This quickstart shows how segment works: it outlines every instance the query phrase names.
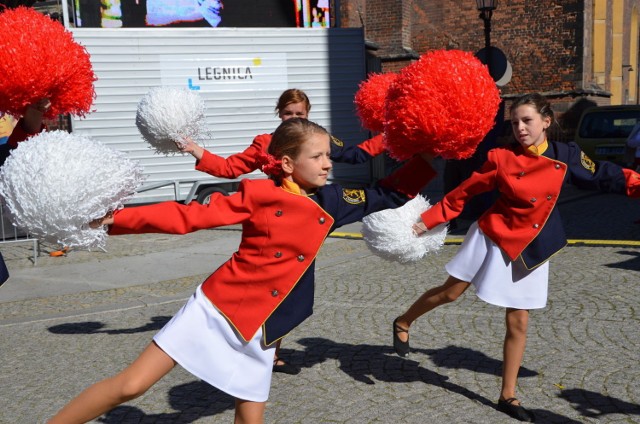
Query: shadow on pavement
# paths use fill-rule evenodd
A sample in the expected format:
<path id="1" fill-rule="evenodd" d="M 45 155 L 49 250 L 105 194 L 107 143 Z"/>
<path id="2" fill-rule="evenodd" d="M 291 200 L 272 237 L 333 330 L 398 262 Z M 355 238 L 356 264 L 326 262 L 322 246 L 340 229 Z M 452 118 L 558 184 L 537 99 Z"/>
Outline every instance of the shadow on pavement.
<path id="1" fill-rule="evenodd" d="M 420 366 L 419 362 L 404 358 L 397 357 L 389 346 L 378 345 L 354 345 L 334 342 L 324 338 L 304 338 L 296 341 L 305 347 L 305 351 L 282 350 L 282 357 L 294 364 L 309 368 L 329 360 L 339 361 L 339 369 L 355 380 L 365 384 L 374 384 L 378 381 L 399 383 L 417 381 L 436 386 L 497 410 L 494 401 L 449 381 L 449 377 Z M 195 381 L 173 387 L 168 395 L 170 405 L 177 412 L 152 414 L 147 414 L 139 408 L 125 405 L 115 408 L 97 421 L 110 424 L 129 424 L 145 422 L 169 422 L 179 424 L 188 424 L 205 417 L 211 417 L 235 408 L 234 398 L 202 381 Z M 578 389 L 562 391 L 559 396 L 572 404 L 581 415 L 588 417 L 599 417 L 612 413 L 618 413 L 640 415 L 640 406 L 597 393 Z M 499 372 L 499 362 L 473 349 L 448 346 L 443 349 L 421 350 L 416 351 L 430 356 L 438 366 L 456 369 L 461 368 L 494 375 Z M 536 414 L 538 422 L 559 422 L 574 424 L 581 422 L 546 410 L 536 409 L 524 404 Z M 527 377 L 538 375 L 535 371 L 525 370 L 520 375 Z"/>
<path id="2" fill-rule="evenodd" d="M 622 250 L 615 253 L 629 257 L 629 259 L 621 262 L 607 264 L 603 265 L 609 268 L 623 269 L 625 270 L 640 271 L 640 253 L 636 250 L 632 250 L 626 251 Z"/>
<path id="3" fill-rule="evenodd" d="M 117 407 L 98 420 L 98 422 L 113 424 L 130 424 L 147 422 L 151 423 L 162 422 L 180 424 L 187 424 L 208 416 L 214 416 L 228 410 L 235 409 L 235 402 L 234 398 L 202 381 L 196 381 L 174 387 L 169 392 L 169 403 L 177 412 L 171 413 L 147 414 L 138 408 L 129 406 L 121 406 Z"/>
<path id="4" fill-rule="evenodd" d="M 498 376 L 502 376 L 502 360 L 492 358 L 479 351 L 467 348 L 454 346 L 448 346 L 443 349 L 411 349 L 415 352 L 419 352 L 428 355 L 431 359 L 438 367 L 452 369 L 466 369 L 477 372 Z M 539 373 L 521 366 L 518 376 L 524 378 L 537 376 Z"/>
<path id="5" fill-rule="evenodd" d="M 376 381 L 397 383 L 419 381 L 442 388 L 450 392 L 458 394 L 486 406 L 497 410 L 497 403 L 464 387 L 449 381 L 449 377 L 419 366 L 419 362 L 396 356 L 390 346 L 354 345 L 338 343 L 322 338 L 303 338 L 296 341 L 305 347 L 305 352 L 296 352 L 283 349 L 296 364 L 305 367 L 311 367 L 330 359 L 338 361 L 340 369 L 355 380 L 367 384 L 376 384 Z M 488 357 L 480 352 L 471 349 L 449 346 L 445 349 L 433 350 L 413 350 L 432 356 L 440 365 L 450 368 L 462 368 L 486 373 L 499 375 L 499 366 L 495 365 L 502 362 Z M 540 422 L 560 422 L 572 424 L 581 423 L 566 417 L 546 410 L 532 409 Z M 539 373 L 525 369 L 521 376 L 531 377 Z M 459 358 L 450 361 L 446 355 L 452 355 Z"/>
<path id="6" fill-rule="evenodd" d="M 398 357 L 389 346 L 360 345 L 339 344 L 327 339 L 319 338 L 304 338 L 296 341 L 306 347 L 300 366 L 309 367 L 330 359 L 338 360 L 342 370 L 356 380 L 368 384 L 375 384 L 372 378 L 381 381 L 390 382 L 423 381 L 430 384 L 442 385 L 449 377 L 434 372 L 419 366 L 419 362 L 410 359 Z M 501 376 L 502 361 L 491 358 L 480 352 L 472 349 L 449 346 L 443 349 L 412 349 L 412 353 L 420 353 L 430 356 L 433 362 L 439 367 L 454 369 L 463 369 L 492 375 Z M 532 377 L 539 374 L 522 366 L 519 377 Z M 298 352 L 291 353 L 288 349 L 282 349 L 282 355 L 286 355 L 288 351 L 293 360 L 297 360 Z M 402 370 L 400 374 L 394 371 Z"/>
<path id="7" fill-rule="evenodd" d="M 588 417 L 602 417 L 608 414 L 614 414 L 621 413 L 627 415 L 636 415 L 640 416 L 640 405 L 627 402 L 613 397 L 600 394 L 596 392 L 579 389 L 564 390 L 560 393 L 559 397 L 569 402 L 582 415 Z"/>
<path id="8" fill-rule="evenodd" d="M 459 394 L 484 405 L 495 407 L 492 401 L 459 385 L 448 382 L 449 377 L 420 366 L 419 362 L 396 356 L 391 347 L 382 345 L 356 345 L 336 343 L 328 339 L 320 338 L 304 338 L 296 341 L 306 347 L 305 351 L 300 353 L 303 367 L 310 367 L 331 359 L 339 361 L 339 369 L 358 382 L 374 385 L 376 381 L 398 383 L 420 381 L 430 385 L 441 387 L 451 392 Z M 295 353 L 292 357 L 298 356 Z"/>
<path id="9" fill-rule="evenodd" d="M 140 327 L 124 329 L 108 329 L 102 330 L 105 324 L 93 321 L 61 324 L 54 326 L 48 328 L 48 331 L 55 334 L 114 334 L 131 334 L 150 331 L 158 331 L 173 317 L 169 316 L 158 316 L 151 318 L 151 322 Z"/>

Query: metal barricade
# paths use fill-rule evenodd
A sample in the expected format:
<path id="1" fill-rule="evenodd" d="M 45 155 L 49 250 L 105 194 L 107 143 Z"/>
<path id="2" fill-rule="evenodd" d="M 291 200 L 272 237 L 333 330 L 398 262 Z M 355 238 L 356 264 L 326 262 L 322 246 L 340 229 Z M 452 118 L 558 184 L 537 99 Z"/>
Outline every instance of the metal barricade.
<path id="1" fill-rule="evenodd" d="M 16 227 L 12 224 L 7 216 L 3 199 L 0 199 L 0 245 L 12 243 L 32 243 L 33 249 L 33 264 L 37 266 L 37 260 L 40 248 L 39 240 L 31 236 L 28 232 Z"/>

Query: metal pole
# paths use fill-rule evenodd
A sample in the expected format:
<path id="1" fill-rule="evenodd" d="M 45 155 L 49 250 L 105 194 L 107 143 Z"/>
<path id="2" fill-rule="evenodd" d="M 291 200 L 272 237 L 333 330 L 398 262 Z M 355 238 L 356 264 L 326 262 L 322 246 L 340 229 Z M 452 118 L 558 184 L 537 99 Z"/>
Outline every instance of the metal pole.
<path id="1" fill-rule="evenodd" d="M 63 18 L 63 24 L 66 29 L 70 28 L 70 24 L 69 13 L 68 7 L 67 0 L 62 0 L 61 3 L 61 10 Z"/>
<path id="2" fill-rule="evenodd" d="M 488 12 L 490 16 L 486 16 L 484 12 L 482 15 L 482 18 L 484 22 L 485 48 L 486 46 L 487 50 L 490 47 L 491 43 L 490 35 L 491 29 L 491 12 Z"/>
<path id="3" fill-rule="evenodd" d="M 491 34 L 491 26 L 492 10 L 486 10 L 481 12 L 480 16 L 484 23 L 485 46 L 486 52 L 487 64 L 489 72 L 493 79 L 492 70 L 492 62 L 491 41 L 490 32 Z"/>

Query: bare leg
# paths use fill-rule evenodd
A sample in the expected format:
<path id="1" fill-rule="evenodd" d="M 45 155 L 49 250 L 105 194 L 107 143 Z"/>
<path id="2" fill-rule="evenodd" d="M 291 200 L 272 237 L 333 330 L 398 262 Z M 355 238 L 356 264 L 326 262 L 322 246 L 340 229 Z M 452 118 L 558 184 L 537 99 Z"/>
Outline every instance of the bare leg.
<path id="1" fill-rule="evenodd" d="M 235 417 L 234 424 L 262 424 L 264 421 L 264 413 L 266 405 L 266 402 L 255 402 L 237 399 L 236 398 L 235 409 Z"/>
<path id="2" fill-rule="evenodd" d="M 280 358 L 279 360 L 279 355 L 281 344 L 281 339 L 276 342 L 274 357 L 274 365 L 277 364 L 279 364 Z"/>
<path id="3" fill-rule="evenodd" d="M 503 361 L 502 384 L 500 399 L 504 400 L 516 397 L 516 387 L 518 374 L 522 361 L 525 349 L 526 343 L 529 312 L 526 310 L 508 308 L 506 311 L 506 333 L 504 341 L 503 354 Z M 520 404 L 516 400 L 514 404 Z"/>
<path id="4" fill-rule="evenodd" d="M 86 389 L 64 407 L 50 420 L 49 424 L 61 423 L 65 424 L 84 423 L 101 415 L 122 403 L 140 396 L 175 366 L 176 362 L 152 341 L 134 362 L 118 374 L 95 384 Z"/>
<path id="5" fill-rule="evenodd" d="M 281 339 L 276 342 L 274 357 L 273 368 L 273 372 L 283 373 L 291 375 L 296 375 L 301 371 L 300 367 L 291 364 L 287 362 L 280 358 L 279 353 L 280 353 Z"/>
<path id="6" fill-rule="evenodd" d="M 455 301 L 469 287 L 470 283 L 463 281 L 451 276 L 450 275 L 443 285 L 428 290 L 417 299 L 405 313 L 399 316 L 395 322 L 398 326 L 408 330 L 414 321 L 421 316 L 433 309 L 444 304 Z M 397 332 L 397 336 L 401 341 L 406 342 L 409 337 L 409 333 Z"/>

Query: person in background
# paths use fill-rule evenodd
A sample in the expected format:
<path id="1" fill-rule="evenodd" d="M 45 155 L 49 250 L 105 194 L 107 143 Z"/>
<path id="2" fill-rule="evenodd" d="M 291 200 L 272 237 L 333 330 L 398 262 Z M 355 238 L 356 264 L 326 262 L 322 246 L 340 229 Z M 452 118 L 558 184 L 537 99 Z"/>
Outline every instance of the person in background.
<path id="1" fill-rule="evenodd" d="M 146 26 L 147 4 L 147 0 L 120 0 L 121 18 L 123 28 L 124 27 L 136 27 L 138 28 Z"/>
<path id="2" fill-rule="evenodd" d="M 416 156 L 395 173 L 381 181 L 379 187 L 354 190 L 326 184 L 332 165 L 330 159 L 330 136 L 324 128 L 305 119 L 296 118 L 285 121 L 275 131 L 267 153 L 262 156 L 263 170 L 271 179 L 243 180 L 237 193 L 226 197 L 220 194 L 208 206 L 193 202 L 187 205 L 171 202 L 122 209 L 90 223 L 93 228 L 108 224 L 111 235 L 155 232 L 181 234 L 233 224 L 243 224 L 242 238 L 237 252 L 204 281 L 185 305 L 160 331 L 137 359 L 121 372 L 89 387 L 68 403 L 50 420 L 49 424 L 72 424 L 90 421 L 118 405 L 141 395 L 178 364 L 197 377 L 236 398 L 235 407 L 235 423 L 262 423 L 270 389 L 275 343 L 311 315 L 314 298 L 314 279 L 315 259 L 328 234 L 336 228 L 359 220 L 372 212 L 400 206 L 417 193 L 434 175 L 428 154 Z"/>
<path id="3" fill-rule="evenodd" d="M 17 148 L 19 142 L 23 141 L 34 135 L 35 135 L 46 129 L 46 127 L 43 122 L 43 117 L 50 106 L 49 99 L 42 99 L 26 108 L 24 116 L 18 120 L 6 143 L 0 145 L 0 166 L 4 165 L 4 163 L 13 149 Z M 0 253 L 0 286 L 9 279 L 9 273 L 3 258 Z"/>
<path id="4" fill-rule="evenodd" d="M 201 12 L 204 18 L 209 24 L 212 27 L 218 27 L 222 20 L 222 12 L 224 8 L 223 2 L 220 0 L 198 0 L 198 4 Z"/>
<path id="5" fill-rule="evenodd" d="M 34 103 L 26 108 L 24 116 L 19 119 L 10 136 L 6 144 L 0 145 L 0 166 L 2 166 L 13 150 L 17 148 L 19 143 L 24 141 L 33 136 L 47 129 L 43 119 L 44 115 L 51 106 L 50 100 L 45 98 Z M 60 249 L 51 251 L 49 254 L 54 257 L 64 256 L 69 250 L 67 246 L 60 246 Z"/>
<path id="6" fill-rule="evenodd" d="M 102 14 L 107 5 L 102 0 L 78 0 L 79 11 L 75 13 L 79 14 L 79 18 L 78 26 L 85 27 L 98 28 L 102 27 Z"/>
<path id="7" fill-rule="evenodd" d="M 0 111 L 0 145 L 5 144 L 7 141 L 17 122 L 17 120 L 13 116 L 6 114 L 2 114 Z"/>
<path id="8" fill-rule="evenodd" d="M 25 111 L 24 116 L 19 119 L 10 136 L 7 142 L 0 146 L 0 166 L 2 166 L 13 149 L 17 148 L 19 142 L 23 141 L 47 129 L 42 118 L 51 105 L 49 99 L 42 99 L 28 106 Z"/>
<path id="9" fill-rule="evenodd" d="M 445 195 L 444 199 L 422 214 L 419 222 L 412 227 L 417 235 L 458 216 L 469 199 L 481 193 L 497 189 L 499 196 L 493 206 L 470 227 L 458 253 L 445 267 L 450 276 L 443 285 L 427 290 L 402 314 L 393 321 L 393 342 L 395 351 L 402 357 L 409 354 L 409 329 L 416 319 L 435 308 L 454 301 L 473 284 L 478 297 L 490 304 L 506 308 L 506 332 L 503 345 L 502 385 L 497 406 L 499 410 L 520 421 L 533 422 L 535 417 L 533 412 L 523 407 L 516 396 L 517 379 L 525 349 L 530 309 L 544 308 L 547 303 L 549 259 L 566 245 L 567 241 L 556 204 L 564 183 L 571 183 L 579 188 L 624 194 L 633 197 L 640 197 L 640 174 L 609 162 L 595 162 L 586 156 L 575 143 L 562 143 L 547 140 L 548 129 L 555 121 L 551 105 L 542 95 L 535 93 L 523 96 L 513 102 L 510 112 L 511 127 L 518 144 L 494 149 L 488 152 L 488 158 L 484 165 L 456 188 Z"/>
<path id="10" fill-rule="evenodd" d="M 251 144 L 242 152 L 224 158 L 208 151 L 191 140 L 187 139 L 182 151 L 190 154 L 196 158 L 196 169 L 220 178 L 235 178 L 259 169 L 258 157 L 268 149 L 272 134 L 262 134 L 255 137 Z M 331 161 L 354 164 L 363 163 L 383 153 L 384 151 L 382 135 L 377 135 L 355 146 L 344 146 L 344 142 L 331 135 Z M 292 118 L 308 118 L 311 108 L 311 104 L 307 95 L 301 90 L 293 88 L 283 91 L 276 104 L 275 111 L 282 122 Z"/>
<path id="11" fill-rule="evenodd" d="M 629 167 L 637 172 L 640 172 L 640 120 L 634 126 L 626 141 L 627 149 L 629 153 L 627 155 L 629 158 Z M 636 224 L 640 224 L 640 219 L 636 219 L 633 223 Z"/>

